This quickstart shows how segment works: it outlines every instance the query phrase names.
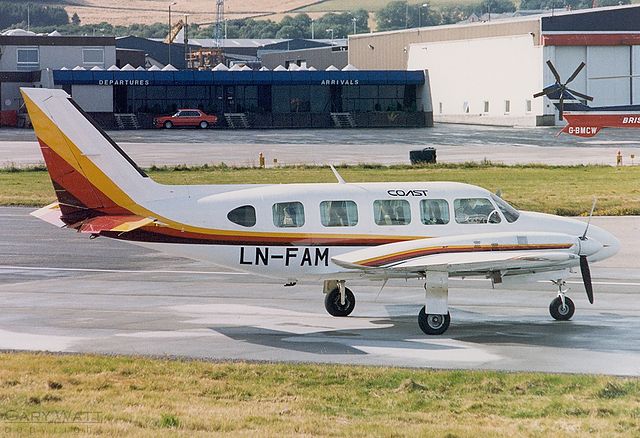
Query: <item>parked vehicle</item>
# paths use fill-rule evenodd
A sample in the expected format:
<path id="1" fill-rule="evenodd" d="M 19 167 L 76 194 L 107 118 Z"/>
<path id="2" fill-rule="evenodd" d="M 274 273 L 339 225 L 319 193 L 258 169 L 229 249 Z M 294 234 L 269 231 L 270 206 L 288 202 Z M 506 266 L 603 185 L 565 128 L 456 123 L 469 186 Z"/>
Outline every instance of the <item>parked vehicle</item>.
<path id="1" fill-rule="evenodd" d="M 161 128 L 170 129 L 174 127 L 185 127 L 190 126 L 205 129 L 213 125 L 217 122 L 217 117 L 214 115 L 209 115 L 197 109 L 179 109 L 176 113 L 170 116 L 161 116 L 154 118 L 153 123 L 154 127 Z"/>

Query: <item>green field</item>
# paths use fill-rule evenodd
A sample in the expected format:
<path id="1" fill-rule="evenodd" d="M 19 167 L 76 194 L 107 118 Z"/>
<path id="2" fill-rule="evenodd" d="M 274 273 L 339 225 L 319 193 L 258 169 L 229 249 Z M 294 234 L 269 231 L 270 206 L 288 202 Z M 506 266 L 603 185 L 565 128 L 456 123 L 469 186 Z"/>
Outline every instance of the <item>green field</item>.
<path id="1" fill-rule="evenodd" d="M 539 437 L 627 437 L 640 435 L 640 380 L 634 379 L 572 375 L 459 371 L 438 371 L 332 365 L 221 363 L 110 356 L 0 353 L 0 424 L 2 435 L 47 436 L 62 434 L 74 436 L 212 436 L 373 436 L 498 437 L 530 436 Z"/>
<path id="2" fill-rule="evenodd" d="M 344 12 L 353 11 L 359 9 L 364 9 L 370 12 L 374 12 L 379 10 L 386 6 L 392 0 L 327 0 L 318 2 L 308 6 L 295 10 L 295 12 Z M 430 5 L 435 6 L 447 4 L 465 4 L 480 3 L 480 1 L 468 0 L 434 0 L 429 2 Z M 408 4 L 424 4 L 425 0 L 408 0 Z"/>
<path id="3" fill-rule="evenodd" d="M 493 192 L 500 190 L 504 198 L 520 209 L 537 211 L 570 216 L 583 215 L 589 213 L 594 195 L 598 199 L 596 215 L 640 215 L 640 166 L 631 166 L 618 168 L 609 166 L 501 166 L 468 163 L 457 165 L 439 165 L 422 167 L 400 166 L 355 166 L 339 168 L 341 174 L 348 182 L 407 181 L 457 181 L 479 185 Z M 181 167 L 149 170 L 150 177 L 162 183 L 175 184 L 293 183 L 336 182 L 332 173 L 327 167 L 287 167 L 263 169 L 253 168 L 231 168 L 224 166 L 188 169 Z M 0 205 L 14 205 L 43 206 L 55 200 L 51 183 L 45 170 L 0 169 Z"/>

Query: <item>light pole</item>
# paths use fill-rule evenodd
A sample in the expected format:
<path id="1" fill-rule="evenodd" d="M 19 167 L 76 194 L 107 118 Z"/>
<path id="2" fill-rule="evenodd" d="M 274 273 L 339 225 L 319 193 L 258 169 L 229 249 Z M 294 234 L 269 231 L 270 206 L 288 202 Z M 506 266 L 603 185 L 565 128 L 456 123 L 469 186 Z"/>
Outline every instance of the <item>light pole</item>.
<path id="1" fill-rule="evenodd" d="M 330 28 L 331 29 L 326 29 L 326 31 L 331 33 L 331 40 L 333 43 L 334 35 L 334 29 Z"/>
<path id="2" fill-rule="evenodd" d="M 169 50 L 168 57 L 168 64 L 171 64 L 171 53 L 172 35 L 171 14 L 171 6 L 178 4 L 175 2 L 173 2 L 168 5 L 168 15 L 169 35 L 169 42 L 168 46 Z"/>
<path id="3" fill-rule="evenodd" d="M 314 21 L 315 20 L 311 19 L 311 38 L 313 41 L 314 37 Z"/>
<path id="4" fill-rule="evenodd" d="M 357 34 L 356 26 L 357 20 L 356 16 L 351 19 L 353 23 L 353 33 L 356 34 Z"/>
<path id="5" fill-rule="evenodd" d="M 191 55 L 190 47 L 188 43 L 188 20 L 189 14 L 184 14 L 184 57 L 186 62 L 185 63 L 188 69 L 188 65 L 190 61 Z"/>
<path id="6" fill-rule="evenodd" d="M 27 3 L 27 29 L 29 32 L 30 28 L 30 3 Z"/>
<path id="7" fill-rule="evenodd" d="M 421 12 L 422 8 L 427 8 L 429 5 L 426 3 L 423 4 L 418 6 L 418 10 L 419 26 L 418 26 L 420 29 L 421 25 L 421 17 L 422 13 Z"/>

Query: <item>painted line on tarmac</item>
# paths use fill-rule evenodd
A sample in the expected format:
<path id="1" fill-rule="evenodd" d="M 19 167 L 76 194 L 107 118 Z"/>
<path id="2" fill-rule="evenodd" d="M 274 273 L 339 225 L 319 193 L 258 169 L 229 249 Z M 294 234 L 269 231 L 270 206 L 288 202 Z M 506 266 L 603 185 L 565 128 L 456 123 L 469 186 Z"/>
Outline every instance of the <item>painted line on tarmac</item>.
<path id="1" fill-rule="evenodd" d="M 592 281 L 592 284 L 597 285 L 633 286 L 640 286 L 640 283 L 634 282 L 624 282 L 602 281 Z M 458 279 L 449 279 L 455 281 L 468 281 L 485 282 L 489 282 L 489 279 L 479 278 L 466 278 L 462 279 L 456 278 Z M 572 281 L 566 281 L 567 284 L 572 284 L 581 285 L 584 283 L 581 281 L 576 281 L 570 280 Z M 540 280 L 535 283 L 551 283 L 548 281 Z"/>
<path id="2" fill-rule="evenodd" d="M 0 270 L 15 270 L 38 271 L 59 271 L 82 272 L 94 272 L 117 273 L 157 273 L 180 274 L 192 274 L 215 275 L 250 275 L 242 272 L 218 271 L 211 271 L 169 270 L 134 270 L 112 269 L 88 268 L 72 268 L 50 267 L 34 267 L 20 266 L 0 265 Z"/>

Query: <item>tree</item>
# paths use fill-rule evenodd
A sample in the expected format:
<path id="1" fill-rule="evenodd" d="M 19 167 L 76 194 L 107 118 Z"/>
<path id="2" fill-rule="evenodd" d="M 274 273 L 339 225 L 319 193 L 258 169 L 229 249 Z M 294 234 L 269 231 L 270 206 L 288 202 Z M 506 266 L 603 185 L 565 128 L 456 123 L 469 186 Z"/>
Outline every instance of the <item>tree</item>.
<path id="1" fill-rule="evenodd" d="M 516 8 L 515 4 L 510 0 L 483 0 L 480 4 L 480 12 L 483 13 L 487 12 L 494 13 L 498 13 L 515 12 Z"/>
<path id="2" fill-rule="evenodd" d="M 81 20 L 77 13 L 75 11 L 71 19 L 71 23 L 76 26 L 79 26 L 81 22 Z"/>
<path id="3" fill-rule="evenodd" d="M 392 1 L 376 13 L 376 19 L 377 29 L 381 31 L 400 29 L 408 27 L 407 24 L 407 1 Z"/>
<path id="4" fill-rule="evenodd" d="M 442 23 L 441 14 L 434 10 L 428 2 L 417 4 L 409 4 L 405 1 L 392 1 L 376 13 L 376 21 L 378 30 L 392 30 L 422 26 L 430 26 L 437 25 Z"/>

